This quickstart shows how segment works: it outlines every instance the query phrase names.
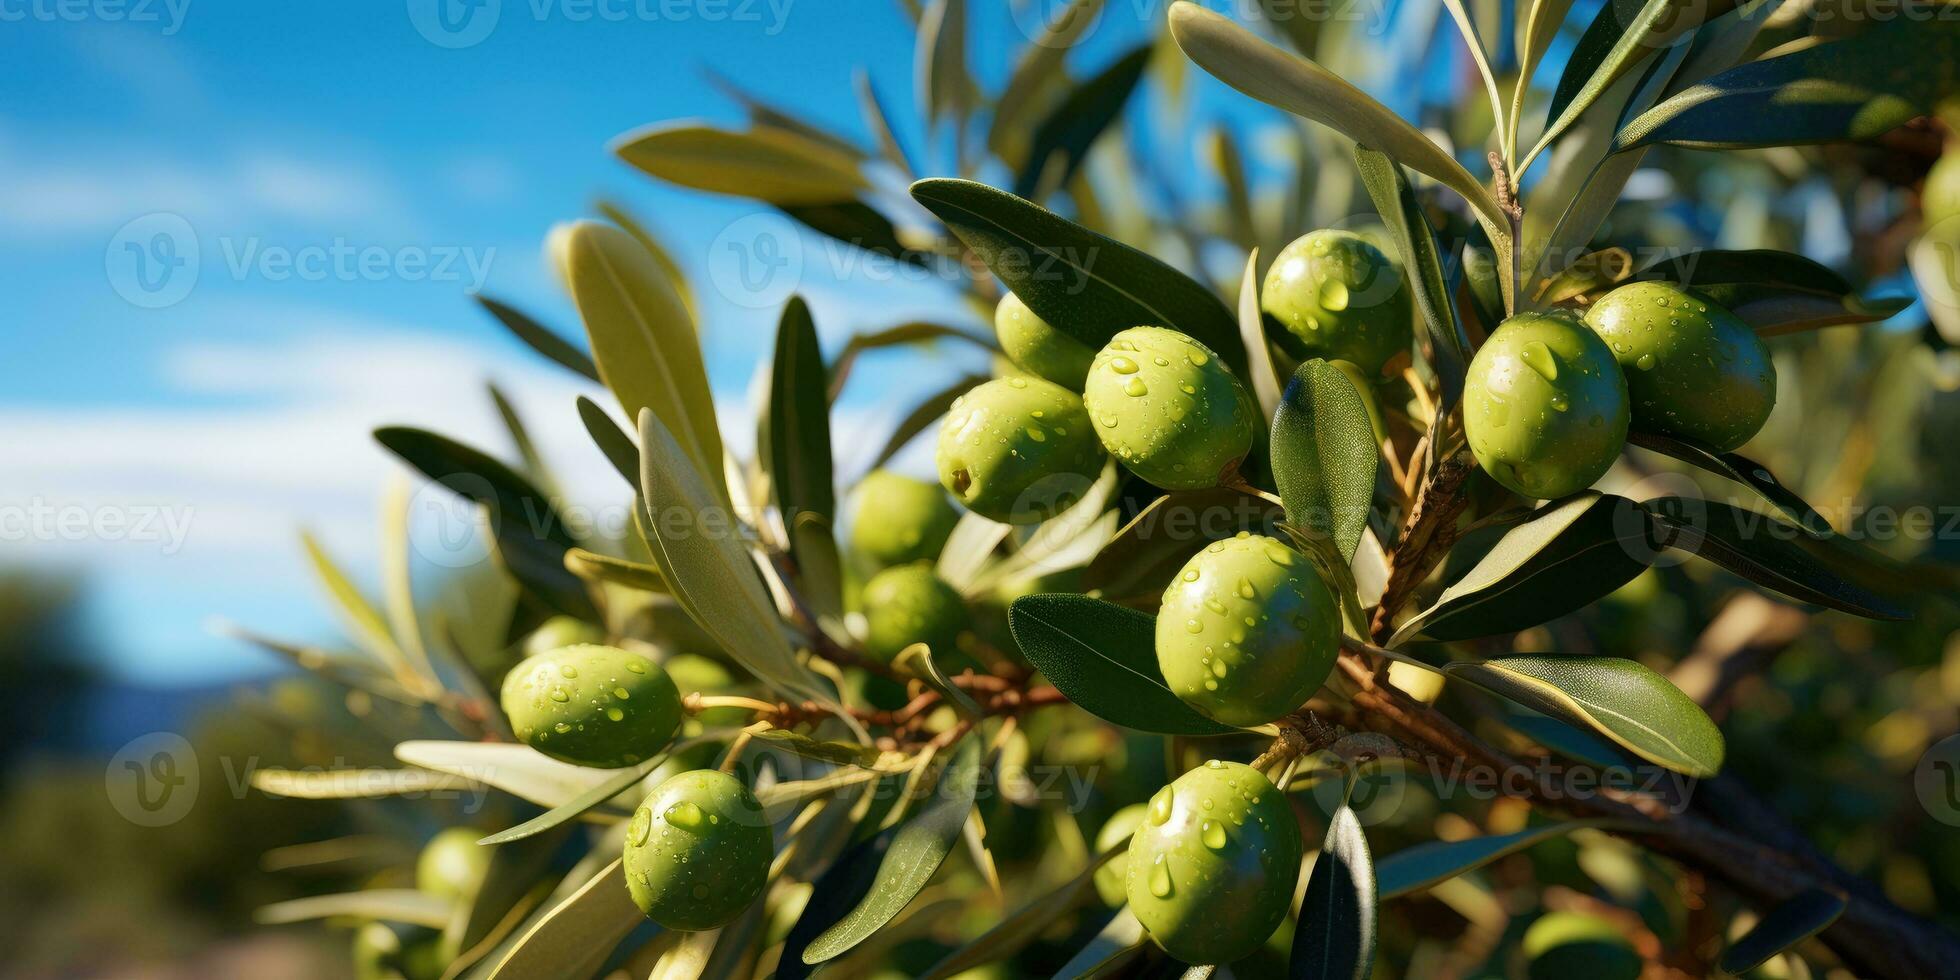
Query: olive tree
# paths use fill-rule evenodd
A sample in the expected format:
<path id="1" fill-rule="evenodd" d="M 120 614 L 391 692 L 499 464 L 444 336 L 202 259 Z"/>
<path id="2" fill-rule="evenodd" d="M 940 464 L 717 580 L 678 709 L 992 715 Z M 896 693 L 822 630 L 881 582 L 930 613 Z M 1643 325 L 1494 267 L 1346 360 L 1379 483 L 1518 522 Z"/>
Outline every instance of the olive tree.
<path id="1" fill-rule="evenodd" d="M 575 408 L 632 499 L 631 522 L 617 541 L 565 521 L 554 480 L 504 400 L 519 465 L 417 428 L 380 429 L 380 445 L 484 513 L 495 566 L 475 573 L 462 606 L 416 601 L 395 498 L 385 602 L 375 607 L 316 546 L 318 568 L 374 656 L 357 661 L 262 641 L 362 693 L 423 708 L 381 773 L 258 772 L 260 788 L 289 795 L 403 795 L 488 786 L 504 804 L 474 850 L 439 837 L 414 886 L 290 902 L 267 919 L 355 916 L 363 970 L 412 977 L 736 976 L 1016 970 L 1069 975 L 1421 975 L 1414 938 L 1441 907 L 1493 929 L 1455 970 L 1746 972 L 1777 956 L 1786 977 L 1812 959 L 1880 977 L 1938 976 L 1960 957 L 1960 942 L 1839 867 L 1723 770 L 1726 739 L 1708 711 L 1722 685 L 1677 685 L 1662 660 L 1604 655 L 1569 623 L 1688 555 L 1772 597 L 1788 615 L 1903 620 L 1957 580 L 1946 566 L 1903 563 L 1853 540 L 1742 449 L 1762 430 L 1780 393 L 1777 337 L 1884 320 L 1905 304 L 1865 297 L 1829 267 L 1788 251 L 1700 249 L 1645 256 L 1602 230 L 1645 155 L 1872 141 L 1927 113 L 1953 88 L 1960 29 L 1939 5 L 1817 27 L 1768 3 L 1608 2 L 1589 22 L 1565 24 L 1571 3 L 1533 0 L 1509 12 L 1445 2 L 1483 85 L 1439 127 L 1422 131 L 1341 77 L 1344 25 L 1272 2 L 1251 26 L 1185 1 L 1161 11 L 1152 40 L 1079 79 L 1065 57 L 1102 8 L 1096 0 L 1063 5 L 994 93 L 967 73 L 963 3 L 937 0 L 914 11 L 926 132 L 952 132 L 945 177 L 920 171 L 866 76 L 857 80 L 872 150 L 742 93 L 750 129 L 662 123 L 621 137 L 619 157 L 663 182 L 751 199 L 842 246 L 949 276 L 968 313 L 863 334 L 826 356 L 805 302 L 783 303 L 750 459 L 728 450 L 703 364 L 691 286 L 661 242 L 617 205 L 553 231 L 548 247 L 585 330 L 583 347 L 502 302 L 482 304 L 537 352 L 610 392 Z M 1298 119 L 1286 192 L 1261 198 L 1229 130 L 1192 133 L 1221 176 L 1224 202 L 1143 207 L 1120 139 L 1125 104 L 1146 74 L 1180 80 L 1189 65 Z M 909 407 L 871 470 L 840 496 L 830 410 L 869 351 L 929 345 L 982 351 L 992 369 Z M 1548 880 L 1542 912 L 1519 937 L 1480 880 L 1520 855 L 1581 837 L 1682 884 L 1633 886 L 1640 912 Z M 1660 465 L 1730 494 L 1629 493 L 1625 470 Z M 933 439 L 937 483 L 885 467 L 918 439 Z M 1549 96 L 1532 75 L 1567 27 L 1577 41 Z M 893 183 L 918 206 L 895 221 Z M 1464 795 L 1466 770 L 1498 788 Z M 1078 794 L 1042 780 L 1082 776 Z"/>

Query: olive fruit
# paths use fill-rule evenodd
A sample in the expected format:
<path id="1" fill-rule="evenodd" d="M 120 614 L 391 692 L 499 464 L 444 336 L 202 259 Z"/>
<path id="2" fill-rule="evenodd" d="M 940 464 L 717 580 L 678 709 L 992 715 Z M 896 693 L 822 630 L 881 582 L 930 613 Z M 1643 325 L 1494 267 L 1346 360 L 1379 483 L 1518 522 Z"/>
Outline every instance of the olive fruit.
<path id="1" fill-rule="evenodd" d="M 1186 963 L 1215 964 L 1235 961 L 1259 948 L 1286 916 L 1298 877 L 1302 851 L 1298 826 L 1286 798 L 1262 774 L 1246 765 L 1213 760 L 1191 770 L 1157 792 L 1129 846 L 1126 891 L 1130 909 L 1162 949 Z"/>
<path id="2" fill-rule="evenodd" d="M 1775 403 L 1777 379 L 1768 351 L 1753 329 L 1726 309 L 1668 282 L 1649 281 L 1623 284 L 1588 308 L 1584 319 L 1604 341 L 1624 371 L 1633 428 L 1694 439 L 1723 452 L 1738 448 L 1761 429 Z"/>
<path id="3" fill-rule="evenodd" d="M 534 656 L 564 647 L 580 644 L 602 643 L 607 639 L 604 630 L 597 626 L 568 615 L 557 615 L 549 618 L 526 637 L 524 644 L 525 656 Z"/>
<path id="4" fill-rule="evenodd" d="M 1280 323 L 1298 342 L 1300 355 L 1352 362 L 1374 376 L 1392 356 L 1409 348 L 1412 338 L 1412 299 L 1395 262 L 1363 237 L 1345 230 L 1326 229 L 1308 233 L 1286 246 L 1275 259 L 1264 280 L 1260 308 Z"/>
<path id="5" fill-rule="evenodd" d="M 937 575 L 929 564 L 919 563 L 885 569 L 865 584 L 860 600 L 867 623 L 865 649 L 886 662 L 913 643 L 926 643 L 942 667 L 958 652 L 957 638 L 968 626 L 968 614 L 961 595 Z"/>
<path id="6" fill-rule="evenodd" d="M 1501 323 L 1477 352 L 1468 368 L 1463 400 L 1465 436 L 1478 463 L 1496 482 L 1528 498 L 1557 498 L 1585 489 L 1605 473 L 1623 448 L 1629 417 L 1626 380 L 1606 343 L 1575 316 L 1555 311 L 1520 314 Z"/>
<path id="7" fill-rule="evenodd" d="M 939 485 L 884 470 L 875 470 L 866 475 L 856 486 L 850 541 L 852 550 L 881 567 L 936 558 L 960 516 Z"/>
<path id="8" fill-rule="evenodd" d="M 1143 822 L 1148 808 L 1143 804 L 1132 804 L 1120 809 L 1110 816 L 1095 837 L 1095 853 L 1100 854 L 1124 842 Z M 1104 903 L 1113 907 L 1122 905 L 1126 900 L 1125 890 L 1129 861 L 1128 844 L 1125 848 L 1097 869 L 1093 877 L 1094 885 Z"/>
<path id="9" fill-rule="evenodd" d="M 418 890 L 455 902 L 466 902 L 473 899 L 489 868 L 491 849 L 477 843 L 482 834 L 467 828 L 456 827 L 443 830 L 430 839 L 419 854 L 416 867 L 416 886 Z"/>
<path id="10" fill-rule="evenodd" d="M 502 686 L 501 703 L 517 738 L 548 756 L 577 765 L 601 768 L 625 767 L 647 759 L 669 742 L 683 718 L 678 689 L 663 669 L 649 658 L 611 646 L 585 644 L 566 647 L 528 658 L 510 671 Z"/>
<path id="11" fill-rule="evenodd" d="M 1255 435 L 1254 412 L 1245 390 L 1217 355 L 1202 343 L 1178 331 L 1146 325 L 1121 331 L 1095 356 L 1082 397 L 1101 442 L 1127 469 L 1153 484 L 1170 490 L 1201 489 L 1218 485 L 1221 475 L 1234 468 L 1250 449 Z"/>
<path id="12" fill-rule="evenodd" d="M 435 980 L 443 974 L 446 964 L 441 952 L 441 932 L 424 926 L 401 925 L 371 920 L 356 931 L 352 948 L 353 974 L 358 980 Z"/>
<path id="13" fill-rule="evenodd" d="M 941 484 L 972 511 L 994 520 L 1012 524 L 1031 524 L 1047 519 L 1080 499 L 1099 474 L 1107 456 L 1092 429 L 1081 399 L 1075 392 L 1037 378 L 1012 377 L 990 380 L 968 391 L 953 403 L 940 428 L 936 463 Z"/>
<path id="14" fill-rule="evenodd" d="M 1014 365 L 1038 377 L 1073 390 L 1080 390 L 1096 351 L 1086 344 L 1054 328 L 1035 314 L 1013 292 L 1007 292 L 997 306 L 994 318 L 996 334 L 1002 350 Z"/>
<path id="15" fill-rule="evenodd" d="M 623 860 L 630 896 L 643 913 L 663 927 L 684 931 L 699 931 L 720 927 L 735 918 L 762 893 L 773 854 L 773 835 L 757 799 L 743 783 L 726 773 L 704 769 L 681 773 L 660 784 L 637 808 L 629 824 Z"/>
<path id="16" fill-rule="evenodd" d="M 1155 644 L 1159 669 L 1172 692 L 1201 713 L 1227 725 L 1248 726 L 1269 722 L 1297 708 L 1321 686 L 1334 664 L 1340 632 L 1339 612 L 1334 595 L 1303 556 L 1274 538 L 1242 532 L 1234 538 L 1211 543 L 1189 560 L 1165 591 L 1156 626 Z"/>
<path id="17" fill-rule="evenodd" d="M 1946 152 L 1936 161 L 1925 177 L 1921 198 L 1922 226 L 1929 230 L 1951 218 L 1960 215 L 1960 152 Z"/>

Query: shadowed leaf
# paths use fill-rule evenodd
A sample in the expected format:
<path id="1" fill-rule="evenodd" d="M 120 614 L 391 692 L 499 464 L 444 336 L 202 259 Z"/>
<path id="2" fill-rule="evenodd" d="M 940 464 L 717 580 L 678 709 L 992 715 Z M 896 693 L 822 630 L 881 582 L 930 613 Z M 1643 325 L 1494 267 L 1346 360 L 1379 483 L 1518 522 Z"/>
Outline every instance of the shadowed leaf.
<path id="1" fill-rule="evenodd" d="M 1139 730 L 1168 734 L 1213 735 L 1236 731 L 1198 714 L 1168 690 L 1157 667 L 1155 652 L 1155 617 L 1085 596 L 1057 594 L 1028 596 L 1013 601 L 1009 613 L 1009 627 L 1023 654 L 1072 702 L 1109 722 Z"/>

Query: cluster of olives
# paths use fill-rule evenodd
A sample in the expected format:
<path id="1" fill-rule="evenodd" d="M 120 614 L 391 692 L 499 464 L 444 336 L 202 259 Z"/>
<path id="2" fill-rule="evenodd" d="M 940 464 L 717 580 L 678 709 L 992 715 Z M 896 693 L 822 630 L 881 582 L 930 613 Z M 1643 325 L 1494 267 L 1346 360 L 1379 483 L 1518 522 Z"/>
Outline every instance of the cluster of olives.
<path id="1" fill-rule="evenodd" d="M 1724 452 L 1740 447 L 1763 426 L 1776 400 L 1776 375 L 1766 347 L 1752 329 L 1733 314 L 1691 291 L 1667 282 L 1643 281 L 1617 287 L 1580 315 L 1563 310 L 1521 314 L 1504 321 L 1477 352 L 1468 369 L 1465 390 L 1465 435 L 1478 464 L 1498 483 L 1529 498 L 1556 498 L 1585 489 L 1605 473 L 1622 449 L 1629 428 L 1695 440 Z"/>
<path id="2" fill-rule="evenodd" d="M 666 928 L 690 931 L 716 928 L 729 922 L 761 894 L 773 854 L 773 833 L 754 794 L 736 777 L 712 770 L 686 768 L 663 779 L 637 808 L 629 824 L 623 862 L 632 899 L 647 916 Z M 633 652 L 597 643 L 580 643 L 536 652 L 507 673 L 501 690 L 501 704 L 518 739 L 548 756 L 573 765 L 615 769 L 640 763 L 668 746 L 684 720 L 679 688 L 663 665 Z M 702 687 L 729 683 L 727 672 L 706 658 L 674 657 L 668 665 L 694 675 Z"/>

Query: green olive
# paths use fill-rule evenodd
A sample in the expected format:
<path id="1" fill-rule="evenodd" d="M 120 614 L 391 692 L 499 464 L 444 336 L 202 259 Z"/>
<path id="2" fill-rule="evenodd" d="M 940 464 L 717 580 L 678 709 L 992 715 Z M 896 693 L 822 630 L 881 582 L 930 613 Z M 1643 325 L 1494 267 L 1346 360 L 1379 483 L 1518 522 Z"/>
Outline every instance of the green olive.
<path id="1" fill-rule="evenodd" d="M 1170 689 L 1193 708 L 1225 725 L 1248 726 L 1267 723 L 1296 709 L 1321 687 L 1334 663 L 1340 631 L 1339 610 L 1332 592 L 1303 556 L 1274 538 L 1241 532 L 1237 537 L 1211 543 L 1189 560 L 1165 592 L 1157 620 L 1155 643 L 1159 668 Z"/>
<path id="2" fill-rule="evenodd" d="M 418 890 L 455 902 L 467 902 L 472 900 L 487 874 L 491 857 L 491 848 L 476 843 L 482 834 L 468 828 L 456 827 L 443 830 L 430 839 L 419 855 L 416 868 L 416 886 Z"/>
<path id="3" fill-rule="evenodd" d="M 1217 486 L 1222 474 L 1234 469 L 1250 449 L 1255 433 L 1254 413 L 1243 387 L 1214 352 L 1200 342 L 1172 329 L 1144 326 L 1119 332 L 1096 356 L 1082 397 L 1103 445 L 1133 473 L 1164 489 L 1199 489 Z"/>
<path id="4" fill-rule="evenodd" d="M 557 615 L 549 618 L 525 638 L 524 651 L 526 656 L 534 656 L 564 647 L 582 644 L 604 643 L 607 639 L 605 631 L 597 626 L 568 615 Z"/>
<path id="5" fill-rule="evenodd" d="M 1922 228 L 1930 229 L 1960 214 L 1960 152 L 1946 152 L 1938 159 L 1925 177 L 1921 198 Z"/>
<path id="6" fill-rule="evenodd" d="M 885 470 L 875 470 L 866 475 L 856 486 L 850 541 L 852 549 L 880 567 L 936 558 L 960 516 L 940 486 Z"/>
<path id="7" fill-rule="evenodd" d="M 1260 308 L 1279 322 L 1299 343 L 1301 356 L 1351 361 L 1374 376 L 1391 357 L 1410 348 L 1412 337 L 1412 298 L 1394 261 L 1361 236 L 1344 230 L 1327 229 L 1308 233 L 1289 244 L 1276 256 L 1264 280 Z"/>
<path id="8" fill-rule="evenodd" d="M 997 305 L 994 318 L 996 333 L 1002 350 L 1013 364 L 1038 377 L 1073 390 L 1080 390 L 1095 353 L 1093 348 L 1069 335 L 1057 330 L 1032 312 L 1014 293 L 1008 291 Z"/>
<path id="9" fill-rule="evenodd" d="M 1624 371 L 1634 429 L 1691 438 L 1724 452 L 1740 447 L 1761 429 L 1776 401 L 1777 376 L 1767 349 L 1755 331 L 1729 311 L 1696 294 L 1669 283 L 1651 281 L 1626 284 L 1605 295 L 1586 312 L 1585 320 L 1604 340 Z"/>
<path id="10" fill-rule="evenodd" d="M 1095 853 L 1100 854 L 1119 844 L 1125 844 L 1124 849 L 1095 871 L 1093 878 L 1095 888 L 1105 904 L 1113 907 L 1122 905 L 1126 900 L 1125 890 L 1129 863 L 1128 845 L 1124 843 L 1143 822 L 1148 808 L 1143 804 L 1132 804 L 1120 809 L 1110 816 L 1095 837 Z"/>
<path id="11" fill-rule="evenodd" d="M 683 697 L 691 693 L 724 694 L 736 693 L 739 685 L 734 675 L 720 661 L 694 654 L 674 654 L 661 661 L 661 665 L 672 680 Z M 739 707 L 705 708 L 694 717 L 704 725 L 724 727 L 745 725 L 752 720 L 750 713 Z"/>
<path id="12" fill-rule="evenodd" d="M 762 893 L 773 856 L 773 833 L 757 800 L 746 786 L 729 774 L 705 769 L 682 773 L 659 785 L 636 810 L 629 824 L 623 859 L 630 896 L 643 913 L 661 926 L 686 932 L 718 928 L 734 919 Z"/>
<path id="13" fill-rule="evenodd" d="M 1186 963 L 1207 964 L 1228 963 L 1256 951 L 1286 916 L 1299 874 L 1302 844 L 1294 813 L 1282 794 L 1260 772 L 1241 764 L 1213 760 L 1191 770 L 1157 792 L 1129 846 L 1126 893 L 1131 910 L 1162 949 Z"/>
<path id="14" fill-rule="evenodd" d="M 1521 314 L 1504 321 L 1479 348 L 1468 369 L 1463 399 L 1465 435 L 1478 464 L 1498 483 L 1528 498 L 1557 498 L 1585 489 L 1605 474 L 1622 449 L 1630 417 L 1626 382 L 1607 344 L 1575 316 L 1555 311 Z"/>
<path id="15" fill-rule="evenodd" d="M 446 963 L 441 954 L 441 933 L 427 927 L 372 921 L 363 925 L 356 931 L 352 950 L 353 974 L 358 980 L 435 980 L 443 974 Z"/>
<path id="16" fill-rule="evenodd" d="M 615 647 L 587 644 L 563 648 L 526 659 L 505 676 L 500 700 L 517 738 L 547 755 L 572 764 L 601 768 L 622 768 L 647 759 L 668 744 L 683 719 L 677 687 L 664 670 L 648 658 Z"/>
<path id="17" fill-rule="evenodd" d="M 931 566 L 920 563 L 889 568 L 877 574 L 865 584 L 860 602 L 867 622 L 865 649 L 873 655 L 887 662 L 913 643 L 926 643 L 943 669 L 958 655 L 958 638 L 970 625 L 963 597 L 935 573 Z"/>
<path id="18" fill-rule="evenodd" d="M 1039 379 L 1008 377 L 982 383 L 956 400 L 942 423 L 938 439 L 937 464 L 940 483 L 968 508 L 988 518 L 1010 524 L 1038 523 L 1069 507 L 1087 491 L 1101 471 L 1107 456 L 1092 429 L 1081 398 L 1069 389 Z"/>

